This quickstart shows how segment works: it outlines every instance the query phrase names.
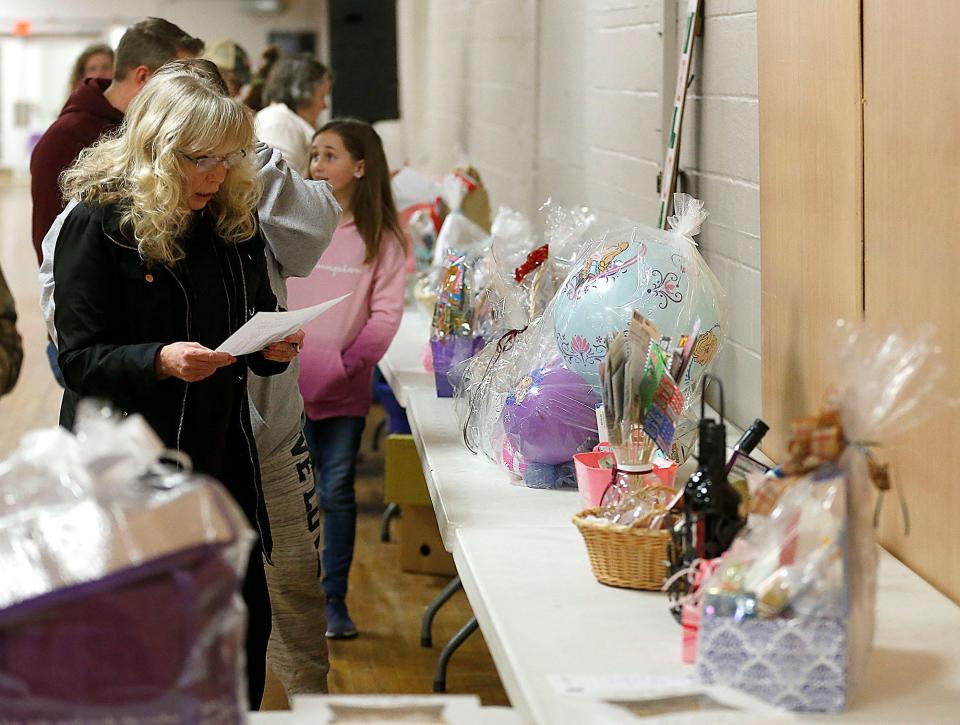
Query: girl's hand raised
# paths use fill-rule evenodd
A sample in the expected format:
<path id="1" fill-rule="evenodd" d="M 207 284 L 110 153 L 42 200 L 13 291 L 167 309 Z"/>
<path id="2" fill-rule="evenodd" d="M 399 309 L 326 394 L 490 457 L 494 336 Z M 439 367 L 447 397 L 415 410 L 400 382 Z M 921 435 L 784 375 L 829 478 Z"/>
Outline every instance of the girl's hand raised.
<path id="1" fill-rule="evenodd" d="M 266 359 L 275 362 L 290 362 L 298 355 L 305 336 L 305 332 L 301 329 L 286 337 L 283 341 L 272 344 L 260 353 Z"/>
<path id="2" fill-rule="evenodd" d="M 194 382 L 202 380 L 210 376 L 220 368 L 234 363 L 237 359 L 228 353 L 215 352 L 196 342 L 178 342 L 162 347 L 155 361 L 155 367 L 158 379 L 162 380 L 173 377 L 189 382 Z"/>

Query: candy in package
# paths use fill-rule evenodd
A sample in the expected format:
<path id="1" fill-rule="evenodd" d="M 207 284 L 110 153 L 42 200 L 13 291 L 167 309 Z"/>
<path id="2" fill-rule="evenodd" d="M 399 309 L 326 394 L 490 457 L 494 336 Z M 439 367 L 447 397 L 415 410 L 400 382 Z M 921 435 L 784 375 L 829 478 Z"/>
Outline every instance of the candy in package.
<path id="1" fill-rule="evenodd" d="M 85 400 L 78 411 L 77 437 L 62 428 L 32 431 L 0 466 L 0 565 L 5 576 L 0 595 L 0 717 L 5 723 L 48 722 L 244 722 L 248 708 L 243 663 L 246 613 L 239 591 L 254 536 L 238 506 L 218 483 L 157 461 L 172 457 L 184 463 L 179 453 L 166 451 L 140 416 L 117 419 Z"/>
<path id="2" fill-rule="evenodd" d="M 431 327 L 430 347 L 432 359 L 431 364 L 435 377 L 438 397 L 451 397 L 454 392 L 448 377 L 450 370 L 473 355 L 483 344 L 482 332 L 476 328 L 477 289 L 483 287 L 482 251 L 464 255 L 451 250 L 438 290 Z"/>
<path id="3" fill-rule="evenodd" d="M 835 712 L 845 708 L 850 694 L 862 680 L 874 633 L 877 554 L 873 528 L 875 488 L 882 492 L 890 487 L 889 473 L 876 461 L 873 447 L 884 444 L 943 409 L 941 353 L 930 330 L 902 333 L 870 325 L 839 323 L 836 383 L 819 415 L 795 419 L 783 471 L 790 477 L 779 485 L 765 489 L 762 504 L 753 505 L 753 511 L 770 510 L 770 516 L 754 514 L 712 576 L 705 582 L 697 668 L 704 681 L 731 685 L 789 710 Z"/>
<path id="4" fill-rule="evenodd" d="M 451 336 L 467 336 L 472 334 L 474 294 L 471 268 L 465 256 L 454 253 L 449 257 L 447 267 L 440 281 L 431 329 L 433 339 L 443 340 Z"/>

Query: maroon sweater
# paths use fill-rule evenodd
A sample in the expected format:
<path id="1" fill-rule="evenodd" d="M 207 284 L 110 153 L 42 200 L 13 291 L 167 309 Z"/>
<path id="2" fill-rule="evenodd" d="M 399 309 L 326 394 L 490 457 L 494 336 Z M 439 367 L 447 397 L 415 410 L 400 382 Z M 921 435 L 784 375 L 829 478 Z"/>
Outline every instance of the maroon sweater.
<path id="1" fill-rule="evenodd" d="M 108 103 L 103 93 L 110 84 L 109 80 L 89 78 L 82 81 L 70 96 L 57 119 L 40 138 L 31 156 L 31 190 L 33 203 L 32 224 L 32 239 L 38 262 L 42 263 L 41 242 L 54 221 L 65 206 L 58 183 L 59 175 L 74 162 L 82 150 L 95 142 L 105 133 L 117 128 L 123 120 L 123 113 Z"/>

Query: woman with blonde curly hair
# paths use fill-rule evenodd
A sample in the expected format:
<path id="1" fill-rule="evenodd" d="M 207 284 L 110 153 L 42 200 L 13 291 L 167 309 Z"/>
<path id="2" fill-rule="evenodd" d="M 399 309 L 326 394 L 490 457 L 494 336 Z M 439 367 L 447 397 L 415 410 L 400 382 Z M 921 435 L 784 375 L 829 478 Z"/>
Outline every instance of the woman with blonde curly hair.
<path id="1" fill-rule="evenodd" d="M 263 240 L 254 214 L 261 190 L 251 163 L 254 138 L 250 113 L 239 102 L 220 95 L 199 78 L 184 75 L 150 80 L 131 104 L 119 132 L 85 151 L 61 179 L 65 195 L 78 201 L 64 220 L 54 255 L 54 320 L 66 387 L 61 410 L 61 424 L 71 428 L 80 396 L 107 398 L 123 411 L 142 414 L 168 446 L 191 455 L 195 469 L 223 481 L 261 536 L 252 553 L 243 592 L 249 612 L 247 663 L 251 707 L 257 708 L 262 695 L 270 614 L 262 555 L 270 559 L 272 542 L 264 501 L 246 391 L 248 371 L 264 376 L 281 373 L 298 353 L 302 332 L 259 352 L 238 358 L 213 350 L 258 311 L 273 311 L 277 305 L 267 277 Z"/>

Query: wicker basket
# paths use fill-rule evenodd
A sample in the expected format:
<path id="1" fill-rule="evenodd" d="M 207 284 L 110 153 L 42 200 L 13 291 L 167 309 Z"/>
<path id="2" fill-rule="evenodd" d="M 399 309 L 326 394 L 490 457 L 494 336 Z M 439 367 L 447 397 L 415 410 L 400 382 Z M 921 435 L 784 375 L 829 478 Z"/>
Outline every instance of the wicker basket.
<path id="1" fill-rule="evenodd" d="M 601 508 L 592 508 L 581 512 L 573 517 L 573 522 L 583 536 L 593 572 L 599 582 L 612 586 L 645 590 L 660 590 L 667 576 L 668 545 L 670 538 L 669 530 L 652 529 L 637 527 L 630 528 L 607 526 L 588 521 L 586 517 L 599 514 Z"/>

